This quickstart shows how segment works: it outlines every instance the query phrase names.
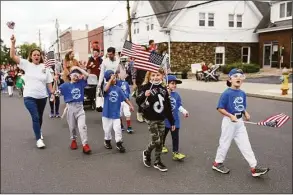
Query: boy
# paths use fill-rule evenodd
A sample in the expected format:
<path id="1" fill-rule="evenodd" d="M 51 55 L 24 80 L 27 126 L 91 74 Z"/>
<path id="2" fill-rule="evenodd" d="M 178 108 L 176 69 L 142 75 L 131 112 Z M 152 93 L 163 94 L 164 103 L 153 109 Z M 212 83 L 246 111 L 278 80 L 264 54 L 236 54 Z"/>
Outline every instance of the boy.
<path id="1" fill-rule="evenodd" d="M 87 129 L 86 123 L 85 112 L 83 107 L 84 95 L 84 89 L 87 85 L 87 81 L 88 73 L 82 69 L 76 66 L 73 66 L 69 75 L 71 81 L 62 84 L 59 88 L 60 92 L 64 96 L 64 100 L 67 105 L 68 110 L 67 111 L 67 120 L 69 128 L 71 140 L 72 140 L 70 147 L 73 151 L 77 149 L 76 134 L 76 129 L 78 128 L 80 135 L 81 140 L 83 147 L 83 152 L 86 154 L 90 154 L 91 150 L 88 144 Z"/>
<path id="2" fill-rule="evenodd" d="M 145 80 L 148 82 L 141 86 L 141 91 L 140 91 L 136 100 L 138 105 L 140 105 L 142 109 L 143 116 L 146 120 L 150 133 L 151 137 L 151 141 L 147 147 L 147 149 L 143 151 L 143 162 L 146 167 L 151 167 L 151 153 L 155 148 L 155 157 L 154 168 L 164 172 L 168 170 L 166 166 L 161 162 L 162 143 L 164 138 L 165 126 L 164 120 L 167 118 L 171 125 L 171 130 L 173 131 L 175 130 L 174 121 L 175 123 L 172 113 L 169 95 L 166 87 L 162 86 L 164 71 L 161 67 L 158 72 L 147 72 Z"/>
<path id="3" fill-rule="evenodd" d="M 22 70 L 21 69 L 19 74 L 18 72 L 18 76 L 16 80 L 16 87 L 19 91 L 19 97 L 22 97 L 23 96 L 23 92 L 24 78 L 23 80 L 24 75 L 24 71 Z"/>
<path id="4" fill-rule="evenodd" d="M 181 84 L 182 82 L 175 77 L 177 76 L 169 75 L 167 77 L 168 84 L 168 88 L 170 91 L 171 109 L 172 107 L 173 116 L 175 120 L 175 127 L 176 127 L 175 131 L 171 131 L 173 150 L 173 160 L 181 160 L 185 158 L 185 154 L 179 153 L 179 137 L 180 121 L 179 112 L 180 112 L 185 116 L 183 117 L 188 117 L 189 113 L 183 108 L 180 95 L 176 92 L 175 92 L 177 84 Z M 162 153 L 167 153 L 168 151 L 167 147 L 165 147 L 165 141 L 169 131 L 171 130 L 171 125 L 168 120 L 169 119 L 165 119 L 165 133 L 163 142 L 163 146 Z"/>
<path id="5" fill-rule="evenodd" d="M 107 70 L 104 75 L 104 77 L 106 81 L 106 83 L 104 87 L 104 103 L 102 115 L 102 122 L 105 135 L 105 138 L 104 145 L 106 149 L 112 149 L 111 141 L 112 139 L 112 133 L 111 135 L 112 128 L 115 132 L 115 135 L 116 147 L 121 153 L 125 153 L 125 149 L 122 144 L 122 134 L 120 117 L 121 103 L 125 101 L 129 106 L 131 111 L 134 111 L 133 107 L 131 103 L 125 96 L 123 92 L 120 88 L 121 87 L 116 86 L 116 78 L 113 70 Z"/>
<path id="6" fill-rule="evenodd" d="M 13 75 L 12 77 L 13 72 L 11 70 L 10 72 L 9 70 L 8 75 L 5 79 L 7 85 L 9 97 L 12 97 L 13 95 L 14 80 Z"/>
<path id="7" fill-rule="evenodd" d="M 229 73 L 229 80 L 227 81 L 227 85 L 229 88 L 225 90 L 221 96 L 218 104 L 217 109 L 224 116 L 222 122 L 222 130 L 218 148 L 215 160 L 213 164 L 212 169 L 224 174 L 229 173 L 229 169 L 225 167 L 223 163 L 229 148 L 232 140 L 234 139 L 236 143 L 242 154 L 249 164 L 251 168 L 251 172 L 253 177 L 257 177 L 265 174 L 270 170 L 267 168 L 262 168 L 258 166 L 253 152 L 251 146 L 248 136 L 247 131 L 242 118 L 244 116 L 245 120 L 250 120 L 250 116 L 246 109 L 246 93 L 240 89 L 241 86 L 245 77 L 242 70 L 234 68 Z"/>

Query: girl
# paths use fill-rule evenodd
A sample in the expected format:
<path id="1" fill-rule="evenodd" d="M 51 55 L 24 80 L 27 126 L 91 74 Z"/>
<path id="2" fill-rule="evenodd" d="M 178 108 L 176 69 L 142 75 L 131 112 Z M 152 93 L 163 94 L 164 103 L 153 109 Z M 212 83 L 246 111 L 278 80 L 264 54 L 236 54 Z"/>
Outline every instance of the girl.
<path id="1" fill-rule="evenodd" d="M 146 120 L 151 136 L 151 141 L 147 147 L 147 149 L 143 151 L 143 162 L 146 167 L 151 167 L 151 153 L 155 148 L 155 157 L 154 168 L 155 168 L 161 171 L 167 171 L 166 166 L 161 162 L 162 143 L 164 138 L 165 126 L 164 121 L 166 117 L 170 122 L 172 131 L 175 131 L 174 121 L 175 123 L 172 113 L 169 95 L 166 87 L 162 86 L 164 71 L 161 67 L 158 72 L 147 72 L 145 80 L 147 83 L 142 86 L 140 91 L 136 100 L 139 106 L 141 104 L 143 116 Z"/>
<path id="2" fill-rule="evenodd" d="M 69 74 L 71 70 L 72 67 L 75 66 L 79 67 L 79 62 L 75 59 L 74 58 L 74 53 L 73 51 L 69 51 L 65 56 L 64 64 L 63 65 L 63 69 L 62 80 L 65 82 L 70 82 L 69 78 Z"/>
<path id="3" fill-rule="evenodd" d="M 56 74 L 54 74 L 54 70 L 51 68 L 50 67 L 50 71 L 52 75 L 54 81 L 52 83 L 54 91 L 56 91 L 57 93 L 53 94 L 55 95 L 55 101 L 51 101 L 50 99 L 49 103 L 50 107 L 50 112 L 49 117 L 52 118 L 57 117 L 55 118 L 60 118 L 59 110 L 60 102 L 60 97 L 58 93 L 58 88 L 59 82 L 59 76 Z M 49 95 L 51 96 L 51 95 L 48 90 Z"/>

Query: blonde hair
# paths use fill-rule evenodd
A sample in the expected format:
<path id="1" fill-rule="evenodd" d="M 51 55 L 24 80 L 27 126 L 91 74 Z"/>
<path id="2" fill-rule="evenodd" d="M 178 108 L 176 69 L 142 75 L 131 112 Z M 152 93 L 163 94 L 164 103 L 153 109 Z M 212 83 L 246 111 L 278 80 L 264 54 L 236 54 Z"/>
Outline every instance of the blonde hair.
<path id="1" fill-rule="evenodd" d="M 158 68 L 160 69 L 156 72 L 152 71 L 147 71 L 144 79 L 144 82 L 141 84 L 144 85 L 150 82 L 150 78 L 152 73 L 157 73 L 157 72 L 163 75 L 165 75 L 165 72 L 163 68 Z M 163 78 L 162 86 L 166 86 L 166 83 L 165 83 Z"/>

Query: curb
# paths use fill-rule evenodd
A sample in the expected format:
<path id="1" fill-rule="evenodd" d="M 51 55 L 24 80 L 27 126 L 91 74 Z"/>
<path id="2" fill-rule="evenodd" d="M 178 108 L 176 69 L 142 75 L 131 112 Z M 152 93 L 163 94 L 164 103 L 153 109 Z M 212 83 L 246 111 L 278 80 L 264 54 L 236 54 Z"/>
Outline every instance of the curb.
<path id="1" fill-rule="evenodd" d="M 279 101 L 292 102 L 292 98 L 290 97 L 282 97 L 269 95 L 255 94 L 251 93 L 247 93 L 245 94 L 249 97 L 252 97 L 264 99 L 276 100 Z"/>

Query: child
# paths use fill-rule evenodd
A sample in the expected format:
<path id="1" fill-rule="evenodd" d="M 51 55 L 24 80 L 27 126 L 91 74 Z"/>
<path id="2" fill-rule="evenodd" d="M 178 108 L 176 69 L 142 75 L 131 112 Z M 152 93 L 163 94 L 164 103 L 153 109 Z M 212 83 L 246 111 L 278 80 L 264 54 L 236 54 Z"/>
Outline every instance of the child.
<path id="1" fill-rule="evenodd" d="M 241 86 L 245 77 L 242 70 L 234 68 L 229 73 L 229 80 L 227 81 L 227 85 L 229 88 L 224 91 L 220 98 L 218 103 L 217 110 L 224 116 L 222 122 L 222 130 L 220 139 L 215 160 L 213 164 L 212 169 L 224 174 L 229 173 L 229 169 L 225 167 L 223 163 L 230 146 L 232 140 L 234 139 L 236 143 L 242 154 L 249 164 L 251 168 L 251 172 L 253 177 L 255 177 L 266 174 L 269 170 L 268 168 L 262 168 L 258 166 L 253 152 L 251 146 L 248 136 L 247 131 L 242 118 L 244 116 L 246 120 L 250 120 L 250 116 L 246 109 L 246 93 L 240 89 Z"/>
<path id="2" fill-rule="evenodd" d="M 10 72 L 9 70 L 8 75 L 5 79 L 7 85 L 9 97 L 12 97 L 13 95 L 14 80 L 13 76 L 11 75 L 13 74 L 11 70 Z"/>
<path id="3" fill-rule="evenodd" d="M 122 144 L 122 134 L 120 117 L 121 103 L 125 101 L 129 106 L 131 111 L 134 111 L 133 107 L 131 103 L 125 96 L 123 92 L 120 87 L 116 86 L 116 78 L 114 72 L 111 70 L 107 70 L 104 75 L 104 77 L 106 81 L 104 88 L 104 103 L 102 115 L 102 122 L 105 135 L 105 139 L 104 144 L 106 149 L 112 149 L 111 143 L 112 135 L 111 133 L 112 129 L 115 131 L 115 135 L 116 147 L 121 153 L 125 153 L 125 149 Z"/>
<path id="4" fill-rule="evenodd" d="M 55 92 L 55 100 L 53 101 L 49 101 L 50 108 L 50 112 L 49 117 L 52 118 L 57 117 L 55 118 L 60 118 L 59 110 L 60 104 L 60 97 L 58 92 L 59 92 L 58 88 L 58 84 L 59 76 L 56 74 L 55 73 L 53 69 L 51 68 L 50 67 L 50 71 L 52 75 L 52 76 L 54 79 L 52 83 L 53 88 Z M 49 89 L 48 91 L 49 95 L 51 95 Z"/>
<path id="5" fill-rule="evenodd" d="M 19 72 L 16 80 L 16 88 L 18 89 L 19 93 L 19 97 L 22 97 L 23 95 L 23 87 L 25 83 L 24 82 L 24 78 L 23 80 L 24 75 L 24 71 L 23 70 L 19 70 L 21 71 Z"/>
<path id="6" fill-rule="evenodd" d="M 85 112 L 83 107 L 84 93 L 84 89 L 87 85 L 87 81 L 88 73 L 82 69 L 76 66 L 73 66 L 69 75 L 71 81 L 62 84 L 59 89 L 61 93 L 64 97 L 64 100 L 67 105 L 67 120 L 72 141 L 70 147 L 73 150 L 77 149 L 76 134 L 76 129 L 79 129 L 80 136 L 83 147 L 83 152 L 86 154 L 90 154 L 91 150 L 88 144 L 87 129 L 86 123 Z"/>
<path id="7" fill-rule="evenodd" d="M 151 167 L 151 153 L 155 148 L 155 157 L 154 168 L 155 168 L 161 171 L 167 171 L 167 167 L 163 164 L 161 160 L 162 144 L 164 138 L 165 126 L 164 121 L 166 117 L 170 122 L 172 131 L 175 131 L 174 121 L 175 123 L 172 113 L 170 100 L 168 92 L 166 88 L 162 86 L 164 71 L 161 67 L 158 72 L 147 72 L 146 76 L 145 81 L 149 81 L 141 86 L 141 90 L 138 95 L 136 100 L 139 106 L 141 104 L 143 116 L 146 120 L 151 136 L 151 141 L 147 147 L 147 149 L 143 151 L 143 162 L 146 167 Z"/>
<path id="8" fill-rule="evenodd" d="M 182 107 L 181 99 L 180 95 L 176 92 L 175 93 L 176 86 L 177 84 L 181 84 L 183 82 L 179 80 L 177 80 L 176 76 L 170 75 L 168 75 L 167 79 L 168 83 L 168 87 L 170 91 L 171 109 L 172 107 L 173 116 L 175 120 L 175 127 L 176 127 L 175 131 L 171 131 L 173 150 L 173 160 L 181 160 L 185 158 L 185 154 L 179 153 L 179 136 L 180 122 L 179 111 L 182 112 L 185 117 L 188 117 L 189 113 Z M 163 141 L 163 146 L 162 153 L 167 153 L 168 151 L 167 147 L 165 147 L 165 141 L 169 131 L 171 130 L 171 126 L 168 120 L 169 119 L 165 119 L 165 135 Z"/>

